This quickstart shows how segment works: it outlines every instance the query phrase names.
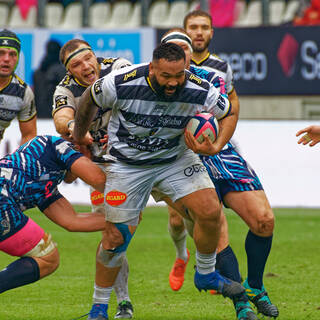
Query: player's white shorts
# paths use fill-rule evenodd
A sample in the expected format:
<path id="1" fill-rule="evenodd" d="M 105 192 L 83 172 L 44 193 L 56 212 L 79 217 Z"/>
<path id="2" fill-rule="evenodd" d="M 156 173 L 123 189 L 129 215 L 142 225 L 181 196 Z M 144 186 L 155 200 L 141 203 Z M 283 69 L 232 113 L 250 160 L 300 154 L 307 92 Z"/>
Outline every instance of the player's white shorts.
<path id="1" fill-rule="evenodd" d="M 122 163 L 111 163 L 107 169 L 107 177 L 105 191 L 106 219 L 111 222 L 118 223 L 125 222 L 137 218 L 146 205 L 152 190 L 155 200 L 160 200 L 165 195 L 169 197 L 173 202 L 187 195 L 199 190 L 214 187 L 205 167 L 197 155 L 188 149 L 181 158 L 172 163 L 153 166 L 133 166 Z"/>

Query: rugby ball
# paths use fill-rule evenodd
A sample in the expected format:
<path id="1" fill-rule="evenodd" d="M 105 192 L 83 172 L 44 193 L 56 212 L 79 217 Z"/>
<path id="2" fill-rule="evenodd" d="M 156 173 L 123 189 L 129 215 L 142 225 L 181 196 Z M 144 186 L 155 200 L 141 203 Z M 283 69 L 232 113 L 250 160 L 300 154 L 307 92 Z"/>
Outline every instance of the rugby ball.
<path id="1" fill-rule="evenodd" d="M 186 127 L 187 131 L 191 132 L 198 142 L 202 143 L 204 141 L 204 137 L 203 134 L 209 137 L 213 143 L 216 139 L 218 135 L 219 131 L 218 121 L 217 120 L 212 114 L 208 113 L 199 113 L 192 117 L 189 121 Z"/>

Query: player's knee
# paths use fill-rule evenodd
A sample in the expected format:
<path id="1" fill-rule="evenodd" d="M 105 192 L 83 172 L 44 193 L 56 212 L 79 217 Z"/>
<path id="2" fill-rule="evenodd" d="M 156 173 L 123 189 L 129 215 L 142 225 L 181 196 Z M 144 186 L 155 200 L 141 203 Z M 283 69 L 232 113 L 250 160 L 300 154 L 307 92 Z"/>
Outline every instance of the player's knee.
<path id="1" fill-rule="evenodd" d="M 97 255 L 97 261 L 101 264 L 106 267 L 112 268 L 121 266 L 126 256 L 126 251 L 116 252 L 113 250 L 107 250 L 103 248 L 102 244 L 101 244 L 98 250 Z"/>
<path id="2" fill-rule="evenodd" d="M 214 223 L 215 224 L 220 225 L 220 221 L 221 207 L 220 202 L 217 200 L 212 199 L 209 201 L 207 201 L 199 206 L 196 211 L 195 214 L 195 221 L 196 219 L 198 223 L 210 224 Z"/>
<path id="3" fill-rule="evenodd" d="M 60 260 L 58 251 L 55 244 L 52 239 L 50 234 L 45 233 L 42 238 L 35 247 L 24 255 L 30 257 L 34 258 L 37 262 L 39 266 L 40 272 L 40 278 L 41 278 L 54 272 L 58 268 Z"/>
<path id="4" fill-rule="evenodd" d="M 59 253 L 56 247 L 51 253 L 47 255 L 40 258 L 43 262 L 42 266 L 40 269 L 40 278 L 44 278 L 43 277 L 52 273 L 59 267 L 60 261 Z"/>
<path id="5" fill-rule="evenodd" d="M 182 216 L 177 212 L 172 210 L 170 211 L 169 209 L 169 230 L 170 230 L 175 233 L 180 233 L 184 231 L 185 229 L 184 222 Z"/>
<path id="6" fill-rule="evenodd" d="M 123 244 L 124 243 L 124 239 L 122 234 L 115 224 L 107 221 L 105 230 L 103 233 L 102 244 L 104 249 L 109 250 L 110 250 L 119 246 Z"/>
<path id="7" fill-rule="evenodd" d="M 136 229 L 136 226 L 130 226 L 124 223 L 113 223 L 107 222 L 106 233 L 105 231 L 104 236 L 102 241 L 102 245 L 105 250 L 108 250 L 114 252 L 125 252 L 133 236 Z"/>
<path id="8" fill-rule="evenodd" d="M 267 209 L 257 216 L 257 218 L 256 223 L 252 231 L 254 233 L 261 236 L 270 236 L 273 234 L 274 226 L 274 216 L 272 210 Z"/>

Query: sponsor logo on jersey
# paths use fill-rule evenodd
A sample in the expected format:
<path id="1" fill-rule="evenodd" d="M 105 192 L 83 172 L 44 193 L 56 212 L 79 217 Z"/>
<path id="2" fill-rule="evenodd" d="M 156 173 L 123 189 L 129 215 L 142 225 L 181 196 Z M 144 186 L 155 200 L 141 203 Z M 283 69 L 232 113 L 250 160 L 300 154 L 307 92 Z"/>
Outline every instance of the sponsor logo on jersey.
<path id="1" fill-rule="evenodd" d="M 108 192 L 106 196 L 106 201 L 109 205 L 114 206 L 118 206 L 125 202 L 127 198 L 127 196 L 126 194 L 116 190 L 111 190 L 113 191 Z"/>
<path id="2" fill-rule="evenodd" d="M 55 103 L 57 108 L 62 106 L 67 105 L 67 96 L 57 95 L 59 96 L 55 97 Z"/>
<path id="3" fill-rule="evenodd" d="M 112 58 L 107 58 L 105 59 L 104 59 L 102 63 L 105 64 L 111 64 L 116 60 Z"/>
<path id="4" fill-rule="evenodd" d="M 103 81 L 103 79 L 100 79 L 96 81 L 94 85 L 94 90 L 95 94 L 100 94 L 102 91 L 102 87 L 101 85 Z"/>
<path id="5" fill-rule="evenodd" d="M 190 81 L 197 82 L 199 84 L 203 83 L 202 82 L 202 80 L 196 76 L 192 74 L 190 74 L 189 79 Z"/>
<path id="6" fill-rule="evenodd" d="M 6 121 L 10 121 L 15 118 L 16 114 L 17 116 L 17 111 L 13 110 L 0 109 L 0 119 Z"/>
<path id="7" fill-rule="evenodd" d="M 133 70 L 133 71 L 124 75 L 124 77 L 123 81 L 127 81 L 130 77 L 135 77 L 137 72 L 137 70 Z"/>
<path id="8" fill-rule="evenodd" d="M 91 201 L 92 205 L 93 205 L 97 206 L 103 204 L 104 202 L 104 194 L 96 190 L 91 193 Z"/>

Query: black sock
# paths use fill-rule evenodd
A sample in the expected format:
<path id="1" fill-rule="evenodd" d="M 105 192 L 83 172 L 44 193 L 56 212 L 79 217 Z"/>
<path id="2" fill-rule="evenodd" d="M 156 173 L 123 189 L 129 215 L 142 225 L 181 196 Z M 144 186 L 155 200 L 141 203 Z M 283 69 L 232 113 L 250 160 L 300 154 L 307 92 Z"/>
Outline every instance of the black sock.
<path id="1" fill-rule="evenodd" d="M 266 263 L 271 249 L 272 241 L 273 236 L 265 237 L 258 236 L 254 234 L 249 230 L 246 239 L 245 243 L 245 247 L 247 255 L 248 275 L 248 282 L 250 287 L 254 288 L 261 289 L 263 282 L 263 275 Z"/>
<path id="2" fill-rule="evenodd" d="M 18 287 L 35 282 L 35 281 L 39 280 L 40 276 L 40 272 L 39 267 L 37 263 L 33 258 L 27 257 L 23 257 L 10 264 L 4 269 L 0 273 L 0 293 Z"/>
<path id="3" fill-rule="evenodd" d="M 236 257 L 231 247 L 229 246 L 217 254 L 216 259 L 216 269 L 219 270 L 220 274 L 228 278 L 237 282 L 241 282 L 241 278 L 239 270 L 239 265 Z"/>

